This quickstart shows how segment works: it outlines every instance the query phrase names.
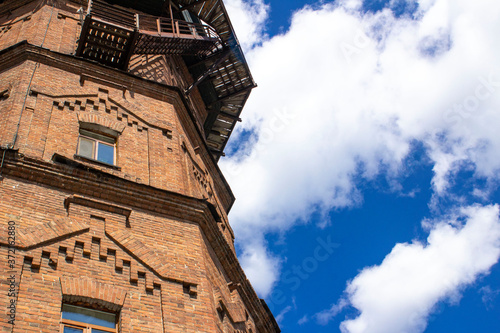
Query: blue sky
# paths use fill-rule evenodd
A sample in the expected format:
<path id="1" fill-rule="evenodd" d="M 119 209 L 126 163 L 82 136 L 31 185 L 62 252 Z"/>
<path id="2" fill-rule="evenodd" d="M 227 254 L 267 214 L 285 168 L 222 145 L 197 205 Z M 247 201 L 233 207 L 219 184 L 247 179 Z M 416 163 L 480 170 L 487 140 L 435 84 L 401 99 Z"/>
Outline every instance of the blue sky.
<path id="1" fill-rule="evenodd" d="M 238 199 L 230 214 L 240 261 L 258 294 L 267 301 L 284 332 L 384 332 L 500 332 L 500 208 L 500 137 L 497 129 L 500 122 L 500 46 L 498 42 L 500 27 L 500 3 L 493 0 L 390 0 L 289 1 L 265 0 L 224 0 L 258 87 L 252 93 L 220 165 Z"/>

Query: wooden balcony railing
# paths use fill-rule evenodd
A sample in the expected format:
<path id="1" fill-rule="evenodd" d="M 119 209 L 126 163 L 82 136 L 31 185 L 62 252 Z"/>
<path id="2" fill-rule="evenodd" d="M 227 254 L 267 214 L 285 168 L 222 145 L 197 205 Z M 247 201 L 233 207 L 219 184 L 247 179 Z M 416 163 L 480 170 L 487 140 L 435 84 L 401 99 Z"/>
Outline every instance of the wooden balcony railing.
<path id="1" fill-rule="evenodd" d="M 216 41 L 221 39 L 213 28 L 207 25 L 162 17 L 158 17 L 141 14 L 136 14 L 136 18 L 137 28 L 140 33 L 155 34 L 161 37 L 171 37 L 186 38 L 199 39 L 212 40 Z"/>
<path id="2" fill-rule="evenodd" d="M 251 75 L 221 0 L 176 0 L 177 9 L 185 10 L 189 9 L 189 21 L 172 19 L 173 11 L 168 18 L 152 16 L 162 11 L 157 8 L 153 10 L 147 6 L 142 6 L 143 1 L 88 0 L 88 6 L 76 52 L 77 56 L 116 68 L 127 70 L 131 56 L 135 54 L 148 54 L 182 56 L 189 62 L 189 69 L 195 80 L 185 91 L 187 96 L 203 80 L 211 83 L 201 95 L 206 105 L 212 109 L 204 125 L 207 143 L 213 150 L 213 155 L 217 160 L 223 153 L 224 148 L 252 88 L 256 86 Z M 130 8 L 122 7 L 118 3 L 130 6 Z M 204 24 L 189 22 L 193 20 Z M 157 1 L 158 5 L 164 1 Z"/>
<path id="3" fill-rule="evenodd" d="M 131 29 L 133 29 L 137 26 L 136 21 L 136 15 L 132 12 L 125 9 L 119 8 L 121 7 L 111 5 L 104 1 L 100 0 L 88 0 L 87 15 L 93 16 L 95 18 L 114 25 Z"/>
<path id="4" fill-rule="evenodd" d="M 115 67 L 125 69 L 132 54 L 195 55 L 193 56 L 207 57 L 221 50 L 223 45 L 221 38 L 213 28 L 205 24 L 189 22 L 181 20 L 135 13 L 125 8 L 110 4 L 102 0 L 89 0 L 87 15 L 83 24 L 81 37 L 77 51 L 77 55 Z"/>

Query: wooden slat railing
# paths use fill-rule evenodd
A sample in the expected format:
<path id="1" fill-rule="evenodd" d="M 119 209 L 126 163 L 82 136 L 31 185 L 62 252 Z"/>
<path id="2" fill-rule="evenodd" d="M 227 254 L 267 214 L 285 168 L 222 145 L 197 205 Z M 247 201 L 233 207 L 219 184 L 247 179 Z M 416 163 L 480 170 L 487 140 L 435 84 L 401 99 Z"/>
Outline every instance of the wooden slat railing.
<path id="1" fill-rule="evenodd" d="M 207 25 L 180 20 L 161 17 L 157 17 L 141 14 L 137 14 L 136 17 L 137 26 L 141 33 L 154 33 L 160 36 L 165 35 L 171 37 L 178 37 L 198 39 L 220 40 L 220 38 L 214 29 Z"/>
<path id="2" fill-rule="evenodd" d="M 136 28 L 136 15 L 132 12 L 107 3 L 107 2 L 100 0 L 89 0 L 88 5 L 88 14 L 94 18 L 102 20 L 109 23 L 116 24 L 120 26 L 133 29 Z"/>

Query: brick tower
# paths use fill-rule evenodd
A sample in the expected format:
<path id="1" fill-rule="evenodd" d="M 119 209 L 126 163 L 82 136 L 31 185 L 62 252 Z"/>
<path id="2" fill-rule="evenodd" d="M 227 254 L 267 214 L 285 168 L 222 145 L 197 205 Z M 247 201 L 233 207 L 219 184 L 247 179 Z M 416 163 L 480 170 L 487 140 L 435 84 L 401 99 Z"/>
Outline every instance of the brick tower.
<path id="1" fill-rule="evenodd" d="M 237 261 L 227 215 L 234 201 L 234 197 L 217 164 L 251 90 L 255 85 L 221 0 L 0 0 L 0 305 L 0 332 L 113 332 L 128 333 L 153 332 L 280 332 L 279 328 L 265 303 L 258 298 Z"/>

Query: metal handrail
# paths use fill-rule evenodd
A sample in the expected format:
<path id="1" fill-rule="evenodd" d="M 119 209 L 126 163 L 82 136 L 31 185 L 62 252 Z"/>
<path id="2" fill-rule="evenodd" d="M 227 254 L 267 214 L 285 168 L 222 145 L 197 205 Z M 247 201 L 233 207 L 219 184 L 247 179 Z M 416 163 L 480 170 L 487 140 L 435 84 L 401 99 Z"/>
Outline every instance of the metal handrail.
<path id="1" fill-rule="evenodd" d="M 140 14 L 136 14 L 136 22 L 138 30 L 142 32 L 153 32 L 159 35 L 159 36 L 167 34 L 176 37 L 188 37 L 196 39 L 214 39 L 221 40 L 214 28 L 204 24 L 189 22 L 181 20 Z"/>

